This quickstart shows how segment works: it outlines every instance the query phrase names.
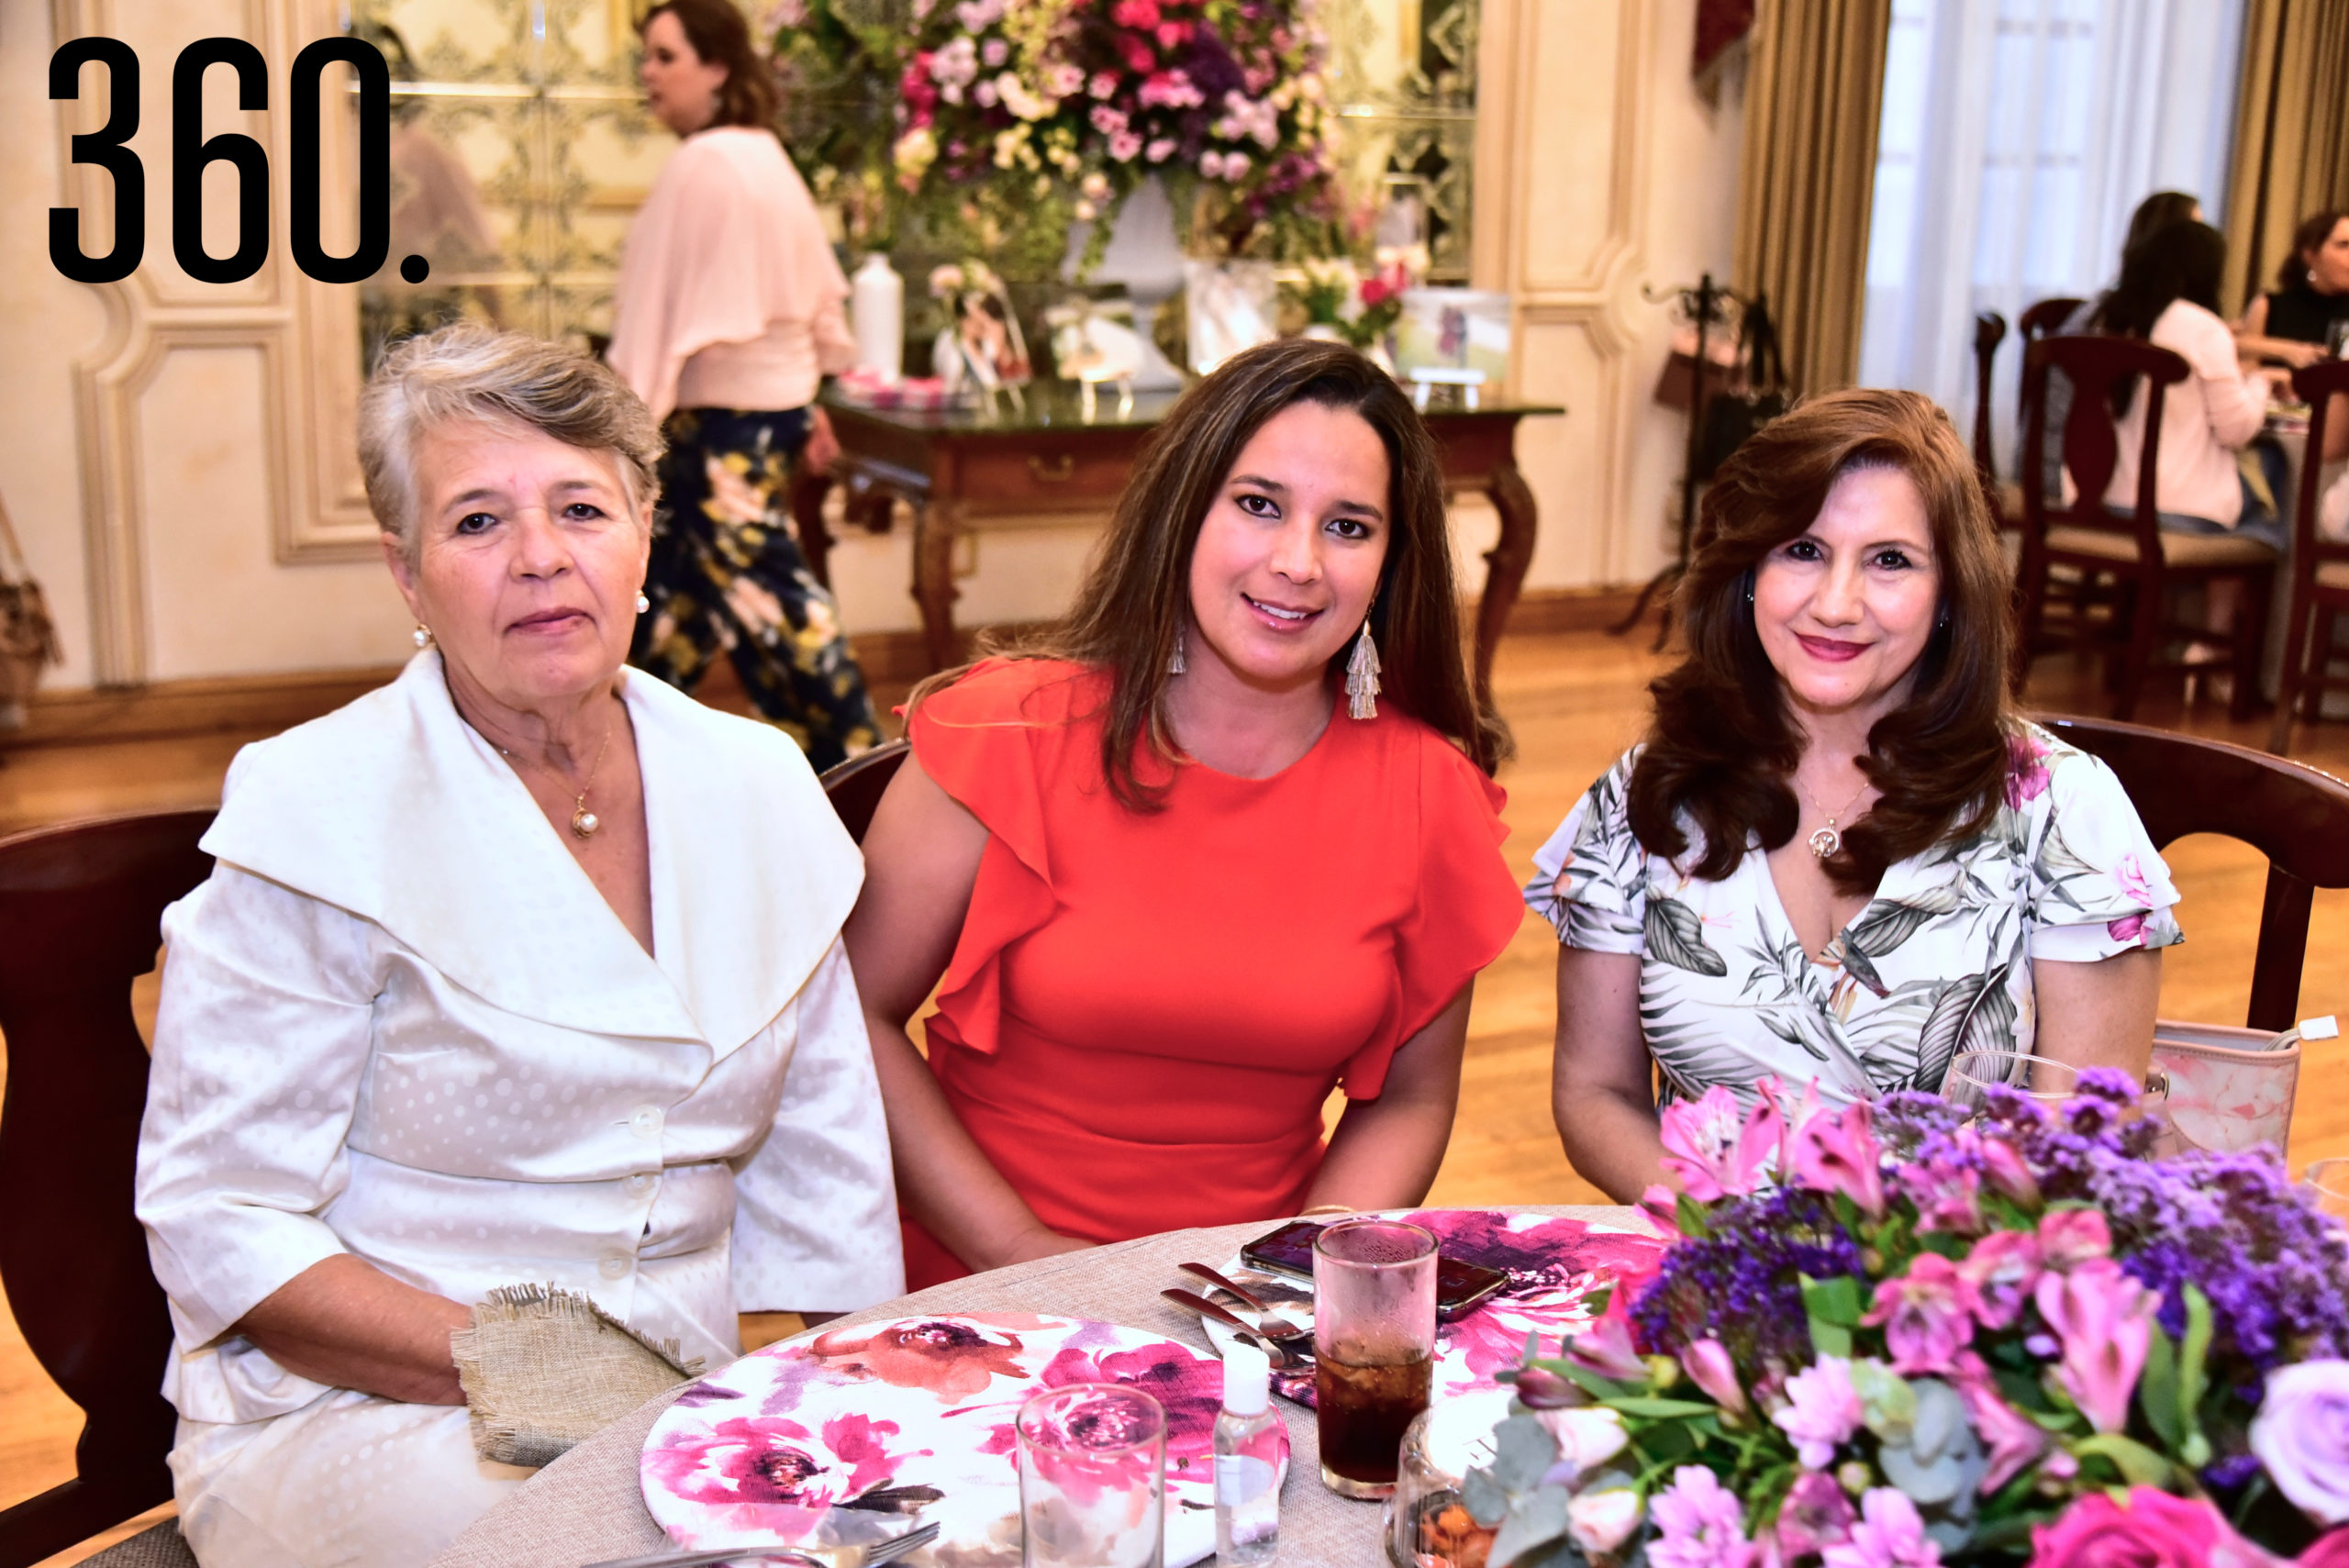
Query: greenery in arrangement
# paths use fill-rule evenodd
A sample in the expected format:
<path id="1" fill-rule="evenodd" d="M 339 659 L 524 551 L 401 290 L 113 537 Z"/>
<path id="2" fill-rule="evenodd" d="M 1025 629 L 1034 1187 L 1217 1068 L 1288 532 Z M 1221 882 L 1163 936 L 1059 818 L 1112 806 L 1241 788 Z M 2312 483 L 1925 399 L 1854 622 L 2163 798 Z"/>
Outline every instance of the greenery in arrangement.
<path id="1" fill-rule="evenodd" d="M 1365 350 L 1383 343 L 1401 315 L 1403 292 L 1413 283 L 1407 266 L 1399 263 L 1364 276 L 1352 261 L 1338 260 L 1307 260 L 1302 265 L 1303 283 L 1283 285 L 1288 299 L 1302 313 L 1308 325 L 1330 328 L 1353 347 Z"/>
<path id="2" fill-rule="evenodd" d="M 1903 1093 L 1835 1112 L 1787 1104 L 1770 1084 L 1749 1116 L 1724 1089 L 1667 1109 L 1663 1137 L 1683 1193 L 1653 1188 L 1643 1207 L 1678 1235 L 1652 1274 L 1618 1283 L 1598 1320 L 1549 1358 L 1530 1345 L 1492 1465 L 1471 1474 L 1462 1496 L 1480 1539 L 1444 1555 L 1453 1568 L 1646 1563 L 1651 1568 L 1905 1568 L 2029 1561 L 2036 1568 L 2349 1563 L 2349 1243 L 2289 1183 L 2273 1151 L 2148 1157 L 2159 1125 L 2134 1114 L 2134 1086 L 2118 1073 L 2090 1069 L 2074 1099 L 2053 1108 L 2002 1089 L 1976 1121 L 1936 1096 Z"/>
<path id="3" fill-rule="evenodd" d="M 1056 276 L 1073 224 L 1094 224 L 1083 270 L 1098 262 L 1118 209 L 1146 180 L 1158 179 L 1173 201 L 1184 243 L 1197 253 L 1286 261 L 1326 253 L 1341 206 L 1325 128 L 1324 41 L 1308 0 L 898 0 L 902 15 L 881 0 L 789 0 L 776 11 L 775 58 L 785 77 L 794 154 L 819 199 L 839 202 L 854 244 L 937 254 L 991 254 L 1010 276 Z"/>

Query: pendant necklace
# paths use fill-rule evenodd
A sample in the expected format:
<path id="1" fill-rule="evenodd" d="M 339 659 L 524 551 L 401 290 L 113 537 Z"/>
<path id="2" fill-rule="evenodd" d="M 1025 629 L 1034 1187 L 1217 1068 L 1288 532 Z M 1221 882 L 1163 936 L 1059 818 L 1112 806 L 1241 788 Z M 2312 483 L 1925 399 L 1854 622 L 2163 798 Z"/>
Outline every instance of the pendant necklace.
<path id="1" fill-rule="evenodd" d="M 592 838 L 601 826 L 599 817 L 585 808 L 586 797 L 610 744 L 612 730 L 608 727 L 607 734 L 574 802 L 574 811 L 570 819 L 570 827 L 574 836 L 583 840 Z M 519 764 L 520 760 L 511 751 L 500 745 L 496 750 L 510 762 Z"/>
<path id="2" fill-rule="evenodd" d="M 1810 834 L 1806 841 L 1814 857 L 1821 861 L 1839 853 L 1843 840 L 1837 827 L 1837 817 L 1850 811 L 1870 786 L 1865 781 L 1860 789 L 1837 811 L 1827 814 L 1825 825 Z M 1823 809 L 1803 786 L 1798 775 L 1795 781 L 1798 791 L 1814 809 Z"/>

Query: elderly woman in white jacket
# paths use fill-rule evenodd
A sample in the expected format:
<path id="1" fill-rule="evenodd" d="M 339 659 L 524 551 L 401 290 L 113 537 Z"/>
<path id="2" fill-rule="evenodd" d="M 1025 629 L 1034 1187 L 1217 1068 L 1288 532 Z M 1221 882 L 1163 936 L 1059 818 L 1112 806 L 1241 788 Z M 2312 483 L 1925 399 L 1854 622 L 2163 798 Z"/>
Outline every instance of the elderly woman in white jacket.
<path id="1" fill-rule="evenodd" d="M 856 995 L 838 933 L 862 885 L 862 861 L 789 739 L 622 672 L 645 566 L 657 433 L 642 404 L 596 361 L 527 338 L 456 326 L 397 348 L 365 393 L 360 440 L 369 495 L 421 650 L 393 685 L 239 754 L 205 848 L 218 858 L 213 877 L 166 913 L 168 951 L 137 1192 L 177 1335 L 165 1388 L 182 1416 L 173 1462 L 182 1528 L 206 1568 L 419 1564 L 529 1473 L 476 1459 L 449 1337 L 496 1287 L 551 1282 L 691 1357 L 731 1358 L 738 1309 L 844 1311 L 903 1288 L 885 1130 Z"/>

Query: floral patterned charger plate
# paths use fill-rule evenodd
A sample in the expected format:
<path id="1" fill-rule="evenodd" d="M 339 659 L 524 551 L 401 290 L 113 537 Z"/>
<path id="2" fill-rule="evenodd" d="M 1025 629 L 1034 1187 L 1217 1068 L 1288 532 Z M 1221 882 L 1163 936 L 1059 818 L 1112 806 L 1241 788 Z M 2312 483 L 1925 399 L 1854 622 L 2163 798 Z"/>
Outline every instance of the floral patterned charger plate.
<path id="1" fill-rule="evenodd" d="M 909 1518 L 941 1525 L 941 1538 L 906 1561 L 918 1565 L 987 1568 L 1021 1562 L 1015 1422 L 1020 1405 L 1038 1390 L 1077 1383 L 1120 1382 L 1150 1392 L 1167 1412 L 1165 1564 L 1175 1568 L 1210 1555 L 1214 1545 L 1211 1429 L 1222 1396 L 1219 1362 L 1188 1347 L 1138 1329 L 1066 1318 L 1008 1313 L 901 1318 L 810 1334 L 752 1353 L 688 1388 L 654 1425 L 640 1457 L 640 1484 L 650 1513 L 682 1549 L 869 1539 L 905 1529 Z"/>
<path id="2" fill-rule="evenodd" d="M 1507 1273 L 1510 1282 L 1480 1307 L 1440 1327 L 1431 1396 L 1438 1400 L 1496 1385 L 1495 1373 L 1520 1365 L 1529 1332 L 1553 1342 L 1592 1317 L 1585 1299 L 1596 1285 L 1653 1269 L 1665 1245 L 1642 1232 L 1564 1217 L 1496 1210 L 1391 1211 L 1388 1215 L 1432 1230 L 1443 1255 Z M 1264 1300 L 1275 1311 L 1305 1328 L 1311 1324 L 1313 1300 L 1310 1281 L 1251 1270 L 1235 1257 L 1221 1270 Z M 1314 1402 L 1313 1373 L 1308 1369 L 1275 1373 L 1275 1387 L 1286 1396 L 1309 1407 Z M 1204 1320 L 1201 1325 L 1219 1353 L 1236 1336 L 1225 1325 Z M 1215 1299 L 1236 1306 L 1222 1291 L 1211 1291 Z"/>

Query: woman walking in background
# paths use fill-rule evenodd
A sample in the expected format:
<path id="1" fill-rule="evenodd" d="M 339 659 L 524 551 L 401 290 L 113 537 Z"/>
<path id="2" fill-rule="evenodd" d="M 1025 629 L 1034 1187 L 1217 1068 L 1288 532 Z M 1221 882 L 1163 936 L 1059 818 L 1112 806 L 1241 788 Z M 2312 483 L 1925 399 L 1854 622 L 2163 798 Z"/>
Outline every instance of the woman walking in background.
<path id="1" fill-rule="evenodd" d="M 851 364 L 855 350 L 841 310 L 848 286 L 826 239 L 812 199 L 773 128 L 778 94 L 738 8 L 728 0 L 667 0 L 644 21 L 642 79 L 651 113 L 685 139 L 663 169 L 627 241 L 609 361 L 663 423 L 667 447 L 647 591 L 652 608 L 639 620 L 630 662 L 689 692 L 721 653 L 730 657 L 760 714 L 795 736 L 818 771 L 878 740 L 872 703 L 829 594 L 807 569 L 787 511 L 794 464 L 805 462 L 820 471 L 837 450 L 815 398 L 822 374 Z"/>

